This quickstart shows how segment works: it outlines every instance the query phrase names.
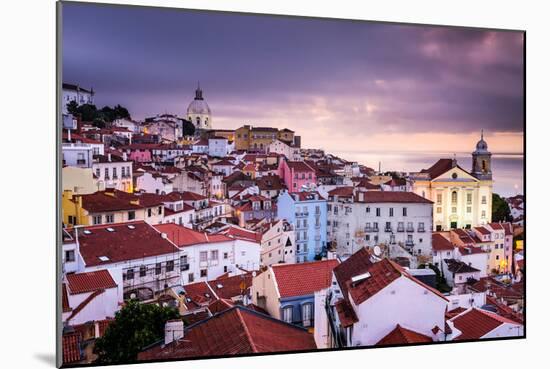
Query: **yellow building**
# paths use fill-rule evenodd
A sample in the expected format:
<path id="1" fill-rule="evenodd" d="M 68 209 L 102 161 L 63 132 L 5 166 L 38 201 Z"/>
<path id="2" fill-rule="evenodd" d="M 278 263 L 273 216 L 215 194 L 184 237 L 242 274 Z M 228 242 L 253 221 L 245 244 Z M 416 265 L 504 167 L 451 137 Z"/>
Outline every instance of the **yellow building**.
<path id="1" fill-rule="evenodd" d="M 458 165 L 456 159 L 441 159 L 429 168 L 410 175 L 413 183 L 413 192 L 434 202 L 433 226 L 436 231 L 444 231 L 456 228 L 470 228 L 490 223 L 492 214 L 492 190 L 493 184 L 491 168 L 491 154 L 488 150 L 482 134 L 481 140 L 477 143 L 476 150 L 472 154 L 472 171 L 469 172 Z"/>
<path id="2" fill-rule="evenodd" d="M 143 220 L 150 224 L 161 224 L 164 216 L 164 205 L 157 195 L 146 196 L 130 194 L 122 191 L 112 190 L 106 190 L 84 195 L 74 194 L 70 191 L 64 191 L 62 195 L 62 200 L 63 222 L 67 225 L 94 225 L 116 223 L 138 220 Z"/>
<path id="3" fill-rule="evenodd" d="M 104 190 L 104 184 L 99 181 L 94 176 L 92 168 L 84 168 L 68 166 L 62 168 L 62 191 L 70 191 L 75 194 L 90 194 L 95 192 Z"/>
<path id="4" fill-rule="evenodd" d="M 235 150 L 245 150 L 250 151 L 252 150 L 265 152 L 274 139 L 279 139 L 289 142 L 294 142 L 294 132 L 286 128 L 281 130 L 270 127 L 255 127 L 248 125 L 246 125 L 235 130 Z"/>

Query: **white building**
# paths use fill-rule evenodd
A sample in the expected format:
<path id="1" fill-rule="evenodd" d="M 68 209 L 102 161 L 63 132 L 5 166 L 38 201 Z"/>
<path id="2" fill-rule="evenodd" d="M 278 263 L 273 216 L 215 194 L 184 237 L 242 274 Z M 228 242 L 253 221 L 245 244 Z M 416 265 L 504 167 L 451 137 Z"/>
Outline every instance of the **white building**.
<path id="1" fill-rule="evenodd" d="M 94 153 L 94 148 L 90 144 L 82 143 L 76 143 L 62 143 L 62 161 L 63 165 L 85 168 L 89 168 L 92 166 Z"/>
<path id="2" fill-rule="evenodd" d="M 375 191 L 359 192 L 350 187 L 340 187 L 329 192 L 329 198 L 327 206 L 328 218 L 327 236 L 332 243 L 333 249 L 340 255 L 350 255 L 364 246 L 373 247 L 379 245 L 400 247 L 412 255 L 431 256 L 431 250 L 432 202 L 411 192 L 395 192 Z"/>
<path id="3" fill-rule="evenodd" d="M 212 137 L 208 139 L 208 154 L 213 157 L 225 157 L 234 150 L 234 142 L 229 142 L 227 138 L 223 137 Z"/>
<path id="4" fill-rule="evenodd" d="M 348 347 L 377 345 L 396 329 L 406 328 L 425 342 L 429 342 L 442 339 L 436 332 L 445 330 L 445 315 L 448 301 L 445 296 L 413 277 L 401 267 L 387 259 L 378 260 L 372 257 L 366 248 L 362 248 L 334 269 L 332 286 L 328 298 L 329 307 L 327 311 L 330 320 L 331 340 L 331 347 Z M 399 342 L 403 344 L 411 342 Z"/>
<path id="5" fill-rule="evenodd" d="M 173 191 L 174 187 L 172 181 L 166 176 L 156 172 L 143 172 L 143 174 L 137 177 L 136 184 L 137 190 L 142 191 L 149 193 L 162 194 L 167 194 Z"/>
<path id="6" fill-rule="evenodd" d="M 133 192 L 133 170 L 132 161 L 128 161 L 125 152 L 122 157 L 108 153 L 107 155 L 94 155 L 92 165 L 92 169 L 97 181 L 101 188 L 106 188 L 129 192 Z"/>
<path id="7" fill-rule="evenodd" d="M 289 145 L 287 142 L 282 141 L 278 139 L 275 139 L 268 145 L 267 150 L 268 153 L 274 153 L 284 155 L 288 160 L 293 161 L 298 161 L 302 160 L 299 147 Z"/>
<path id="8" fill-rule="evenodd" d="M 222 234 L 208 234 L 200 232 L 175 224 L 162 224 L 154 226 L 159 232 L 166 234 L 168 239 L 175 243 L 180 248 L 181 265 L 189 265 L 181 273 L 182 283 L 186 284 L 201 281 L 213 280 L 227 273 L 234 273 L 239 274 L 239 269 L 244 269 L 248 271 L 258 270 L 260 266 L 260 246 L 258 242 L 253 242 L 247 239 L 232 238 Z"/>
<path id="9" fill-rule="evenodd" d="M 270 266 L 273 264 L 283 263 L 292 264 L 296 262 L 296 250 L 294 229 L 293 229 L 292 225 L 285 220 L 278 220 L 265 224 L 260 230 L 262 231 L 261 244 L 261 264 L 264 266 Z"/>
<path id="10" fill-rule="evenodd" d="M 123 301 L 122 280 L 116 281 L 108 270 L 100 270 L 96 271 L 68 274 L 64 276 L 64 282 L 62 286 L 63 300 L 63 323 L 67 325 L 77 325 L 92 321 L 104 320 L 108 318 L 114 318 L 116 312 L 120 309 L 120 305 Z"/>
<path id="11" fill-rule="evenodd" d="M 67 112 L 67 106 L 71 101 L 75 101 L 79 105 L 89 104 L 94 105 L 94 93 L 93 89 L 85 89 L 77 85 L 66 83 L 62 83 L 62 111 L 65 115 Z"/>

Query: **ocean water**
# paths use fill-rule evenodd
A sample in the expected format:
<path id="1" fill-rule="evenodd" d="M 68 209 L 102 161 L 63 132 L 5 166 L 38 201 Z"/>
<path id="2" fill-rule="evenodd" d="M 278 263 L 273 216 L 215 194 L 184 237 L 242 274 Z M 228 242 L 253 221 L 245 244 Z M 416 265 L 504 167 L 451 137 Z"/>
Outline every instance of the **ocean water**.
<path id="1" fill-rule="evenodd" d="M 441 158 L 452 158 L 453 154 L 437 152 L 371 152 L 342 151 L 333 153 L 344 159 L 357 162 L 377 170 L 380 162 L 382 171 L 392 171 L 415 172 L 428 168 Z M 492 168 L 494 184 L 493 192 L 506 197 L 524 193 L 524 156 L 521 154 L 492 154 Z M 459 165 L 467 171 L 471 171 L 472 160 L 471 153 L 457 153 L 456 158 Z"/>

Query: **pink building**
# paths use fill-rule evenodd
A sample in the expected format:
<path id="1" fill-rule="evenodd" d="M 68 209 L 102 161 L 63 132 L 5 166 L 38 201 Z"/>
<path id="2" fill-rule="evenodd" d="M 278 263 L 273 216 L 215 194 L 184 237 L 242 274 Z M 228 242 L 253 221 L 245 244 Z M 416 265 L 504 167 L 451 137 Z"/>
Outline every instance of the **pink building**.
<path id="1" fill-rule="evenodd" d="M 293 161 L 281 160 L 278 169 L 279 175 L 283 180 L 290 192 L 299 192 L 304 187 L 309 187 L 317 184 L 317 180 L 315 170 L 305 162 L 299 161 Z"/>
<path id="2" fill-rule="evenodd" d="M 134 144 L 121 147 L 122 150 L 127 153 L 129 159 L 137 163 L 150 162 L 152 161 L 152 155 L 151 153 L 153 149 L 157 149 L 159 145 L 157 144 Z"/>

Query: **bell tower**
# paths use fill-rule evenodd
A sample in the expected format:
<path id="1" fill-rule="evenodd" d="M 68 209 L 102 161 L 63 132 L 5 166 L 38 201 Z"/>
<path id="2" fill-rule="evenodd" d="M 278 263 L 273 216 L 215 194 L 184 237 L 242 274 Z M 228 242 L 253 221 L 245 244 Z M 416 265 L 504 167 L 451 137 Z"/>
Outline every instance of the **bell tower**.
<path id="1" fill-rule="evenodd" d="M 488 146 L 484 138 L 484 133 L 482 128 L 481 133 L 481 137 L 476 146 L 476 150 L 472 154 L 472 170 L 471 174 L 477 178 L 481 180 L 492 180 L 491 158 L 492 154 L 488 150 Z"/>

